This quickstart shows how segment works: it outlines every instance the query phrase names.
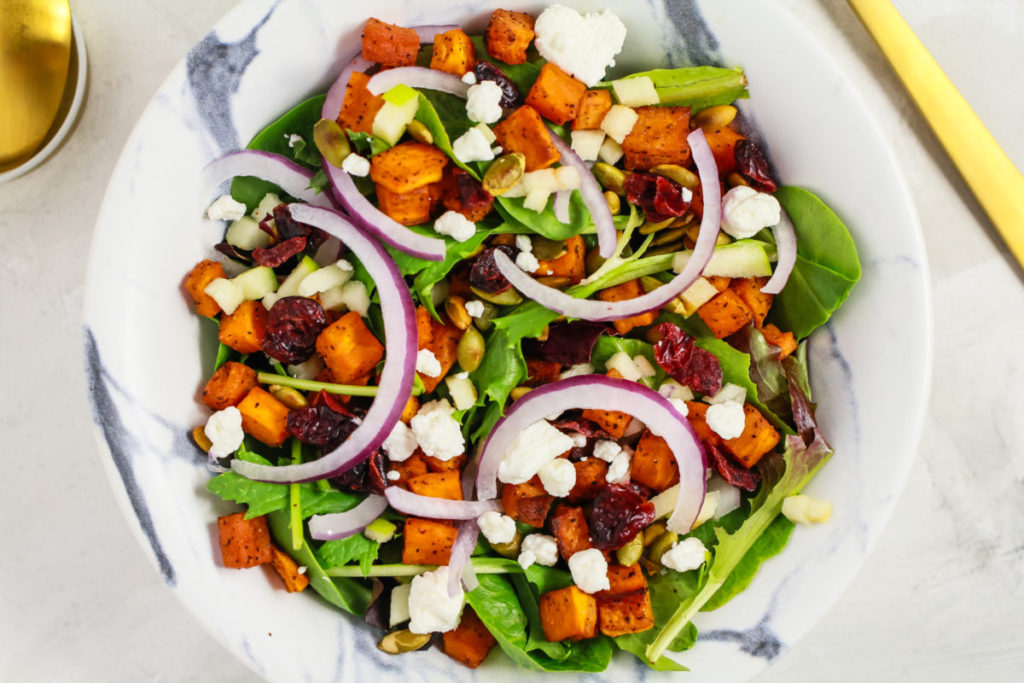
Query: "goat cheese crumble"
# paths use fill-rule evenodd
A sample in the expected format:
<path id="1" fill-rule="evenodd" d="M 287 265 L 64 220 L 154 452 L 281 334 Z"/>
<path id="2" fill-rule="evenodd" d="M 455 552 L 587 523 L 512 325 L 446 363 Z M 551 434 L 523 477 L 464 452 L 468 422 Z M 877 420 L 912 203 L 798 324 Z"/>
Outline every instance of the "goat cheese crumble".
<path id="1" fill-rule="evenodd" d="M 409 631 L 419 634 L 450 631 L 458 625 L 465 600 L 465 594 L 460 585 L 454 598 L 448 593 L 448 579 L 449 567 L 442 566 L 413 578 L 409 595 Z"/>
<path id="2" fill-rule="evenodd" d="M 721 223 L 722 230 L 736 239 L 744 239 L 752 237 L 764 228 L 777 225 L 781 219 L 781 207 L 777 199 L 772 195 L 760 192 L 748 186 L 739 185 L 730 189 L 723 197 Z"/>
<path id="3" fill-rule="evenodd" d="M 573 447 L 573 439 L 544 420 L 539 420 L 521 431 L 511 444 L 499 464 L 498 477 L 502 483 L 521 484 L 532 478 L 547 463 Z"/>
<path id="4" fill-rule="evenodd" d="M 499 121 L 502 115 L 502 109 L 500 103 L 503 94 L 500 86 L 492 80 L 485 80 L 477 84 L 471 85 L 468 89 L 466 107 L 467 116 L 471 121 L 490 124 Z"/>
<path id="5" fill-rule="evenodd" d="M 390 460 L 394 462 L 399 462 L 407 460 L 417 448 L 417 442 L 413 431 L 402 422 L 398 421 L 392 429 L 389 435 L 382 444 Z"/>
<path id="6" fill-rule="evenodd" d="M 661 562 L 663 566 L 676 571 L 683 572 L 698 568 L 705 562 L 707 550 L 703 543 L 695 537 L 690 537 L 676 543 L 662 555 Z"/>
<path id="7" fill-rule="evenodd" d="M 214 220 L 226 220 L 237 221 L 246 215 L 246 205 L 235 200 L 229 195 L 223 195 L 213 202 L 207 209 L 207 217 Z"/>
<path id="8" fill-rule="evenodd" d="M 481 532 L 491 545 L 498 544 L 509 543 L 514 539 L 516 531 L 515 521 L 510 517 L 494 510 L 491 510 L 484 513 L 477 518 L 477 523 Z"/>
<path id="9" fill-rule="evenodd" d="M 732 439 L 740 436 L 745 426 L 745 413 L 742 404 L 733 401 L 729 401 L 724 403 L 712 404 L 706 412 L 706 421 L 709 428 L 724 439 Z"/>
<path id="10" fill-rule="evenodd" d="M 524 570 L 535 563 L 544 566 L 554 566 L 558 559 L 557 541 L 550 535 L 535 533 L 526 536 L 522 541 L 520 554 L 517 561 Z"/>
<path id="11" fill-rule="evenodd" d="M 234 405 L 214 413 L 209 417 L 204 428 L 204 433 L 211 442 L 210 455 L 216 458 L 223 458 L 232 454 L 241 446 L 244 436 L 242 425 L 242 417 L 238 408 Z"/>
<path id="12" fill-rule="evenodd" d="M 600 550 L 593 548 L 574 553 L 567 562 L 574 582 L 580 590 L 590 594 L 609 589 L 610 583 L 607 576 L 608 564 Z"/>
<path id="13" fill-rule="evenodd" d="M 536 47 L 541 56 L 591 87 L 603 79 L 606 69 L 614 64 L 615 57 L 622 49 L 627 31 L 621 20 L 607 9 L 599 13 L 589 12 L 583 15 L 573 9 L 560 5 L 553 5 L 542 12 L 537 18 L 534 26 Z"/>
<path id="14" fill-rule="evenodd" d="M 465 443 L 459 422 L 452 417 L 454 409 L 447 399 L 439 399 L 424 404 L 410 422 L 411 429 L 419 446 L 426 455 L 448 461 L 464 452 Z"/>

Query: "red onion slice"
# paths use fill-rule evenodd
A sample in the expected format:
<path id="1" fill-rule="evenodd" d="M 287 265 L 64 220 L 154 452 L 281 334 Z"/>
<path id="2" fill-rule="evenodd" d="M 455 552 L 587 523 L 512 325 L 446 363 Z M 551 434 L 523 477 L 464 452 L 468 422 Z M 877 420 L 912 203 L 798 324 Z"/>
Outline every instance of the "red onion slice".
<path id="1" fill-rule="evenodd" d="M 385 489 L 385 495 L 389 504 L 396 510 L 407 515 L 432 519 L 457 520 L 474 520 L 485 512 L 499 509 L 500 505 L 497 500 L 479 500 L 475 501 L 453 500 L 421 495 L 406 490 L 396 486 L 391 486 Z"/>
<path id="2" fill-rule="evenodd" d="M 374 63 L 362 58 L 361 53 L 353 57 L 344 68 L 337 79 L 328 91 L 321 112 L 321 118 L 336 120 L 340 113 L 347 90 L 347 86 L 352 74 L 356 71 L 364 72 Z"/>
<path id="3" fill-rule="evenodd" d="M 561 223 L 566 224 L 570 222 L 569 206 L 572 190 L 563 189 L 556 191 L 553 202 L 553 212 L 556 219 Z"/>
<path id="4" fill-rule="evenodd" d="M 304 482 L 338 475 L 369 457 L 383 442 L 397 422 L 412 391 L 417 345 L 417 336 L 414 308 L 409 289 L 394 261 L 379 243 L 355 227 L 338 211 L 293 203 L 289 208 L 295 221 L 320 228 L 336 237 L 356 255 L 375 282 L 381 305 L 385 337 L 385 363 L 380 378 L 378 392 L 362 422 L 339 447 L 315 461 L 285 466 L 267 466 L 235 459 L 232 463 L 232 470 L 250 479 L 274 482 Z"/>
<path id="5" fill-rule="evenodd" d="M 449 93 L 466 99 L 469 86 L 458 77 L 452 74 L 433 69 L 422 67 L 411 66 L 409 67 L 399 67 L 379 72 L 370 78 L 366 86 L 372 94 L 379 95 L 389 90 L 396 85 L 403 84 L 413 88 L 422 88 Z"/>
<path id="6" fill-rule="evenodd" d="M 494 498 L 497 494 L 497 474 L 502 458 L 517 436 L 531 424 L 570 409 L 607 409 L 611 406 L 628 406 L 629 412 L 642 417 L 648 429 L 665 440 L 675 456 L 680 472 L 681 491 L 670 519 L 673 528 L 690 528 L 701 508 L 705 492 L 705 470 L 703 448 L 688 421 L 681 417 L 669 401 L 654 391 L 639 383 L 597 375 L 588 375 L 561 380 L 536 388 L 511 405 L 503 418 L 496 423 L 482 449 L 478 462 L 477 491 L 481 498 Z"/>
<path id="7" fill-rule="evenodd" d="M 580 192 L 595 225 L 600 255 L 606 259 L 613 255 L 617 241 L 617 234 L 609 207 L 601 188 L 589 167 L 585 163 L 562 138 L 549 130 L 551 140 L 561 154 L 561 163 L 576 168 L 581 179 Z M 566 203 L 566 219 L 558 218 L 563 223 L 568 223 L 568 203 Z"/>
<path id="8" fill-rule="evenodd" d="M 787 214 L 783 209 L 780 222 L 772 228 L 776 243 L 778 259 L 774 272 L 768 282 L 762 287 L 760 291 L 767 294 L 779 294 L 786 284 L 795 265 L 797 257 L 797 239 L 794 227 Z"/>
<path id="9" fill-rule="evenodd" d="M 446 247 L 444 240 L 439 237 L 431 237 L 414 232 L 382 212 L 360 193 L 348 173 L 324 160 L 323 167 L 331 184 L 334 195 L 355 221 L 365 230 L 381 241 L 403 252 L 424 260 L 441 261 L 445 259 Z"/>
<path id="10" fill-rule="evenodd" d="M 209 163 L 203 170 L 203 183 L 214 187 L 226 180 L 241 176 L 251 176 L 273 183 L 293 197 L 314 206 L 333 208 L 337 206 L 331 196 L 326 193 L 318 193 L 309 187 L 313 173 L 302 166 L 280 155 L 258 150 L 241 150 L 223 156 Z"/>
<path id="11" fill-rule="evenodd" d="M 458 595 L 460 580 L 464 583 L 467 591 L 473 590 L 479 583 L 473 570 L 470 560 L 471 554 L 477 543 L 479 528 L 475 520 L 466 520 L 460 524 L 457 536 L 450 551 L 448 566 L 449 570 L 448 579 L 448 592 L 451 597 Z"/>
<path id="12" fill-rule="evenodd" d="M 366 527 L 380 516 L 386 510 L 388 505 L 384 496 L 370 495 L 355 507 L 345 512 L 321 515 L 313 515 L 309 520 L 308 525 L 312 538 L 321 541 L 342 539 L 363 531 Z"/>

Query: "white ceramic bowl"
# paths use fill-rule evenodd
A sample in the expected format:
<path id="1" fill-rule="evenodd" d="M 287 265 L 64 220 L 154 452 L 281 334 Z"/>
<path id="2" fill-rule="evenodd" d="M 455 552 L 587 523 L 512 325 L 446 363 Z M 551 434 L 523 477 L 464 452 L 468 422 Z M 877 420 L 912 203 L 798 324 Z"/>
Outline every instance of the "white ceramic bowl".
<path id="1" fill-rule="evenodd" d="M 223 226 L 201 217 L 217 188 L 201 187 L 198 172 L 209 160 L 244 145 L 253 134 L 300 99 L 324 90 L 357 47 L 366 9 L 336 0 L 247 0 L 223 18 L 172 72 L 138 122 L 112 177 L 95 232 L 87 286 L 86 321 L 87 369 L 98 434 L 113 487 L 144 548 L 179 598 L 226 648 L 269 680 L 367 680 L 379 674 L 409 680 L 469 680 L 475 675 L 436 650 L 393 658 L 376 650 L 373 630 L 333 610 L 311 594 L 294 596 L 275 588 L 263 571 L 229 571 L 218 566 L 214 519 L 226 509 L 203 490 L 209 475 L 187 435 L 204 417 L 196 398 L 204 379 L 199 326 L 179 286 L 184 274 L 201 258 L 211 256 Z M 680 680 L 725 682 L 747 680 L 806 632 L 847 585 L 880 532 L 898 496 L 916 448 L 929 381 L 931 324 L 925 257 L 919 228 L 903 182 L 864 107 L 824 50 L 797 21 L 770 2 L 572 2 L 579 9 L 600 9 L 610 3 L 631 30 L 619 66 L 645 68 L 717 59 L 746 68 L 752 98 L 742 104 L 744 115 L 760 129 L 782 180 L 818 192 L 850 226 L 858 245 L 865 273 L 846 306 L 811 343 L 812 378 L 821 422 L 837 454 L 808 489 L 810 494 L 834 502 L 832 523 L 797 530 L 783 554 L 765 563 L 749 589 L 718 611 L 697 616 L 702 639 L 680 659 L 693 670 Z M 542 3 L 377 0 L 368 12 L 398 24 L 457 23 L 480 29 L 493 8 L 503 6 L 538 11 Z M 630 657 L 620 656 L 600 679 L 623 680 L 622 676 L 661 678 Z M 480 670 L 497 679 L 515 679 L 511 665 L 496 651 Z"/>

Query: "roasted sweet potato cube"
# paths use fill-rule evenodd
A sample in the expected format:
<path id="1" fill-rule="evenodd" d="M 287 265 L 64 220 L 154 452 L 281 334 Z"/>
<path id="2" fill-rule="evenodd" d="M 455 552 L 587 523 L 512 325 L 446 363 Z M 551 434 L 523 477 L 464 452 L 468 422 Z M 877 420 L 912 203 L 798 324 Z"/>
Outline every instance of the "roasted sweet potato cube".
<path id="1" fill-rule="evenodd" d="M 243 301 L 230 316 L 226 314 L 221 317 L 218 338 L 220 342 L 242 354 L 251 354 L 260 350 L 262 340 L 265 335 L 268 315 L 267 310 L 260 301 Z"/>
<path id="2" fill-rule="evenodd" d="M 415 66 L 420 45 L 420 41 L 417 33 L 414 29 L 401 27 L 384 22 L 371 17 L 364 28 L 362 36 L 362 57 L 370 61 L 377 62 L 386 67 Z"/>
<path id="3" fill-rule="evenodd" d="M 477 668 L 497 642 L 481 621 L 472 607 L 466 606 L 458 626 L 453 630 L 442 633 L 443 651 L 450 657 L 471 668 Z"/>
<path id="4" fill-rule="evenodd" d="M 625 166 L 628 171 L 647 170 L 659 164 L 673 164 L 685 166 L 689 163 L 691 154 L 688 140 L 690 111 L 689 107 L 674 107 L 642 106 L 635 109 L 639 117 L 633 128 L 622 144 L 625 157 Z"/>
<path id="5" fill-rule="evenodd" d="M 288 592 L 300 592 L 306 588 L 309 584 L 309 580 L 305 574 L 299 572 L 298 564 L 285 552 L 279 549 L 275 546 L 271 546 L 272 557 L 271 558 L 271 563 L 274 569 L 283 581 Z"/>
<path id="6" fill-rule="evenodd" d="M 664 439 L 653 434 L 649 430 L 645 430 L 635 449 L 630 470 L 631 479 L 656 491 L 660 492 L 679 482 L 680 477 L 677 461 Z"/>
<path id="7" fill-rule="evenodd" d="M 184 281 L 184 287 L 194 301 L 197 314 L 208 317 L 213 317 L 222 311 L 220 307 L 212 297 L 205 293 L 206 286 L 215 279 L 227 277 L 221 263 L 210 260 L 203 260 L 196 265 L 187 275 Z"/>
<path id="8" fill-rule="evenodd" d="M 737 163 L 735 157 L 735 147 L 737 142 L 745 137 L 727 126 L 716 130 L 710 131 L 705 130 L 705 136 L 716 162 L 719 174 L 722 178 L 737 169 Z"/>
<path id="9" fill-rule="evenodd" d="M 350 311 L 323 330 L 317 338 L 316 348 L 323 358 L 335 382 L 342 384 L 348 384 L 370 373 L 384 356 L 384 347 L 367 327 L 358 312 Z"/>
<path id="10" fill-rule="evenodd" d="M 463 500 L 460 478 L 460 473 L 457 469 L 443 472 L 430 472 L 410 478 L 408 482 L 409 490 L 420 495 L 455 500 Z"/>
<path id="11" fill-rule="evenodd" d="M 608 601 L 598 601 L 598 610 L 600 629 L 603 634 L 612 637 L 645 631 L 654 627 L 654 617 L 649 592 L 644 590 L 628 594 Z"/>
<path id="12" fill-rule="evenodd" d="M 430 68 L 452 74 L 460 77 L 473 69 L 476 61 L 474 46 L 469 36 L 460 29 L 456 28 L 435 36 L 433 46 Z"/>
<path id="13" fill-rule="evenodd" d="M 593 637 L 596 633 L 597 621 L 597 600 L 573 585 L 543 594 L 540 599 L 539 608 L 543 631 L 547 640 L 551 642 L 565 640 L 580 640 Z"/>
<path id="14" fill-rule="evenodd" d="M 493 12 L 485 33 L 485 39 L 486 49 L 489 55 L 508 64 L 523 64 L 526 60 L 526 51 L 534 36 L 534 17 L 525 13 L 499 9 Z"/>
<path id="15" fill-rule="evenodd" d="M 455 166 L 449 166 L 440 185 L 442 203 L 447 210 L 451 210 L 461 214 L 470 221 L 475 222 L 481 221 L 491 212 L 494 202 L 494 198 L 490 193 L 483 189 L 481 182 L 474 178 L 462 169 Z"/>
<path id="16" fill-rule="evenodd" d="M 729 287 L 731 283 L 731 278 L 722 276 L 704 276 L 707 281 L 719 292 L 723 291 Z M 694 235 L 694 240 L 696 239 L 696 235 L 699 231 L 699 225 L 695 226 Z"/>
<path id="17" fill-rule="evenodd" d="M 272 548 L 266 516 L 260 516 L 245 520 L 245 513 L 240 512 L 231 515 L 219 517 L 217 521 L 223 567 L 234 568 L 248 568 L 272 562 Z"/>
<path id="18" fill-rule="evenodd" d="M 705 403 L 696 401 L 687 401 L 688 413 L 687 418 L 698 437 L 703 441 L 715 444 L 719 444 L 721 440 L 717 433 L 713 432 L 707 424 L 706 419 L 706 415 L 709 405 Z"/>
<path id="19" fill-rule="evenodd" d="M 592 547 L 589 535 L 589 526 L 581 508 L 567 505 L 559 505 L 552 516 L 551 521 L 552 530 L 556 539 L 561 557 L 567 561 L 575 553 Z"/>
<path id="20" fill-rule="evenodd" d="M 761 327 L 770 309 L 774 299 L 773 295 L 764 293 L 760 291 L 770 278 L 764 277 L 753 277 L 732 280 L 730 287 L 743 301 L 751 311 L 755 325 Z"/>
<path id="21" fill-rule="evenodd" d="M 543 526 L 554 499 L 551 495 L 547 494 L 543 486 L 540 482 L 539 477 L 535 476 L 530 480 L 521 484 L 505 484 L 502 493 L 502 503 L 505 513 L 514 519 L 538 528 Z"/>
<path id="22" fill-rule="evenodd" d="M 395 193 L 403 194 L 442 180 L 445 167 L 448 163 L 448 157 L 436 146 L 414 141 L 408 141 L 371 156 L 370 178 L 377 184 L 378 188 L 382 186 Z"/>
<path id="23" fill-rule="evenodd" d="M 506 153 L 519 152 L 525 156 L 525 171 L 533 171 L 549 167 L 560 159 L 560 154 L 550 138 L 550 134 L 538 112 L 529 105 L 524 104 L 494 127 L 493 131 L 498 141 Z"/>
<path id="24" fill-rule="evenodd" d="M 595 595 L 599 603 L 612 600 L 625 595 L 643 591 L 647 589 L 648 583 L 639 563 L 628 566 L 613 564 L 608 567 L 607 576 L 610 584 L 609 589 L 601 591 Z"/>
<path id="25" fill-rule="evenodd" d="M 527 94 L 525 102 L 532 107 L 542 116 L 553 122 L 561 125 L 576 118 L 580 101 L 587 89 L 585 84 L 570 75 L 552 62 L 543 64 L 538 77 Z"/>
<path id="26" fill-rule="evenodd" d="M 615 411 L 592 409 L 586 409 L 582 411 L 582 417 L 595 423 L 613 438 L 616 439 L 621 438 L 632 420 L 632 416 L 627 413 Z"/>
<path id="27" fill-rule="evenodd" d="M 466 455 L 464 453 L 448 460 L 442 460 L 435 457 L 423 455 L 423 459 L 427 467 L 430 472 L 447 472 L 460 470 L 466 461 Z"/>
<path id="28" fill-rule="evenodd" d="M 379 208 L 385 214 L 400 224 L 408 226 L 426 223 L 430 219 L 432 203 L 431 190 L 429 185 L 404 193 L 396 193 L 378 184 L 376 190 Z"/>
<path id="29" fill-rule="evenodd" d="M 418 341 L 418 349 L 431 351 L 437 359 L 441 367 L 441 372 L 435 378 L 421 373 L 420 377 L 428 393 L 434 390 L 457 361 L 457 350 L 462 331 L 453 325 L 441 322 L 434 318 L 425 307 L 421 306 L 416 310 L 416 320 Z"/>
<path id="30" fill-rule="evenodd" d="M 406 519 L 403 532 L 403 542 L 402 563 L 407 564 L 448 565 L 451 550 L 458 532 L 457 528 L 446 523 L 430 520 L 410 517 Z"/>
<path id="31" fill-rule="evenodd" d="M 572 463 L 576 471 L 576 482 L 567 499 L 572 503 L 578 503 L 593 500 L 607 484 L 606 479 L 608 464 L 599 458 L 592 457 Z"/>
<path id="32" fill-rule="evenodd" d="M 404 461 L 398 462 L 390 462 L 389 471 L 394 471 L 399 473 L 399 479 L 395 480 L 389 480 L 389 484 L 399 486 L 408 489 L 410 480 L 415 477 L 425 474 L 429 472 L 424 455 L 419 451 L 417 451 Z"/>
<path id="33" fill-rule="evenodd" d="M 371 133 L 373 121 L 379 111 L 383 107 L 384 101 L 383 97 L 379 95 L 374 95 L 367 89 L 366 85 L 370 77 L 363 73 L 357 71 L 352 73 L 346 88 L 345 98 L 338 116 L 337 121 L 340 127 L 356 132 Z"/>
<path id="34" fill-rule="evenodd" d="M 288 407 L 270 393 L 257 386 L 251 389 L 245 397 L 237 406 L 241 414 L 243 431 L 262 442 L 273 447 L 282 445 L 289 435 L 287 428 Z"/>
<path id="35" fill-rule="evenodd" d="M 560 363 L 553 361 L 530 358 L 526 360 L 527 368 L 527 377 L 523 384 L 532 387 L 538 387 L 558 380 L 563 367 Z"/>
<path id="36" fill-rule="evenodd" d="M 753 313 L 740 296 L 731 289 L 726 289 L 698 308 L 696 312 L 716 338 L 722 339 L 740 330 L 753 319 Z"/>
<path id="37" fill-rule="evenodd" d="M 646 293 L 638 278 L 598 292 L 598 298 L 603 301 L 613 302 L 636 298 Z M 619 333 L 625 335 L 636 327 L 651 325 L 657 317 L 657 311 L 653 311 L 613 321 L 613 325 Z"/>
<path id="38" fill-rule="evenodd" d="M 216 411 L 238 404 L 252 388 L 258 385 L 256 371 L 243 364 L 232 361 L 227 361 L 216 370 L 204 388 L 202 395 L 202 400 L 207 406 Z"/>
<path id="39" fill-rule="evenodd" d="M 780 347 L 781 351 L 779 361 L 785 358 L 795 351 L 797 347 L 797 342 L 792 332 L 782 332 L 778 327 L 772 324 L 762 326 L 761 331 L 768 343 Z"/>
<path id="40" fill-rule="evenodd" d="M 613 105 L 610 90 L 601 89 L 599 90 L 587 90 L 582 96 L 579 103 L 579 109 L 576 117 L 573 121 L 572 128 L 576 130 L 586 130 L 599 129 L 604 118 Z"/>
<path id="41" fill-rule="evenodd" d="M 568 277 L 572 284 L 578 284 L 585 276 L 585 243 L 582 236 L 574 236 L 565 241 L 566 251 L 552 260 L 539 260 L 538 274 L 546 276 Z"/>
<path id="42" fill-rule="evenodd" d="M 748 468 L 753 467 L 765 453 L 773 449 L 780 439 L 780 435 L 755 406 L 749 403 L 744 404 L 745 422 L 744 430 L 739 437 L 722 441 L 725 447 L 741 463 Z"/>

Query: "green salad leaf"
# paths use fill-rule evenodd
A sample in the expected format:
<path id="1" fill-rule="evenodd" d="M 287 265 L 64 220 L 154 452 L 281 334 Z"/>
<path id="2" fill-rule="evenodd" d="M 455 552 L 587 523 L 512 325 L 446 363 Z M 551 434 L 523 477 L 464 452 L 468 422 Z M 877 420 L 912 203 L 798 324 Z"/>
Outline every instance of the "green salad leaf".
<path id="1" fill-rule="evenodd" d="M 689 106 L 695 112 L 708 107 L 727 104 L 749 97 L 746 78 L 742 69 L 705 66 L 696 66 L 671 69 L 660 69 L 635 73 L 624 77 L 624 79 L 647 77 L 651 79 L 658 93 L 660 106 Z M 610 82 L 603 82 L 599 86 L 610 87 Z"/>
<path id="2" fill-rule="evenodd" d="M 640 381 L 651 389 L 658 386 L 666 379 L 667 374 L 655 360 L 653 345 L 643 340 L 605 335 L 601 335 L 595 344 L 591 356 L 591 365 L 598 371 L 603 373 L 607 370 L 606 363 L 615 353 L 624 352 L 631 358 L 640 355 L 648 360 L 657 373 L 654 377 L 644 378 Z"/>
<path id="3" fill-rule="evenodd" d="M 380 543 L 366 538 L 364 534 L 358 533 L 343 539 L 325 541 L 316 551 L 316 556 L 322 566 L 327 569 L 343 566 L 357 560 L 364 575 L 368 572 L 370 567 L 377 558 L 380 548 Z"/>

